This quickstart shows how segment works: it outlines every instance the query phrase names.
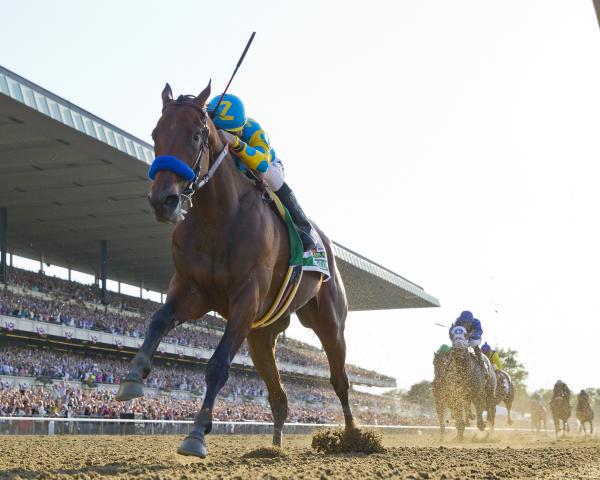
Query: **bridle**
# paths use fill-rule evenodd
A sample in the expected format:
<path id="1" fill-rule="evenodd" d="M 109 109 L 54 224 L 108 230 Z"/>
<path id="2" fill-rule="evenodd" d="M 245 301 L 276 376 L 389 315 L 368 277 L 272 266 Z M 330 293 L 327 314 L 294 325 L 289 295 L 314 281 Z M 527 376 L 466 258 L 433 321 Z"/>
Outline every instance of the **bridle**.
<path id="1" fill-rule="evenodd" d="M 199 190 L 207 184 L 213 176 L 228 152 L 228 145 L 226 144 L 218 156 L 208 167 L 207 173 L 200 177 L 200 171 L 205 152 L 209 151 L 209 161 L 210 163 L 211 151 L 209 141 L 208 115 L 205 108 L 201 107 L 192 101 L 189 100 L 195 97 L 188 97 L 181 95 L 174 101 L 169 102 L 162 109 L 163 115 L 167 108 L 184 106 L 193 108 L 200 112 L 203 120 L 203 124 L 201 128 L 201 141 L 193 161 L 191 169 L 193 176 L 192 180 L 187 180 L 185 186 L 180 195 L 183 204 L 180 209 L 180 218 L 181 220 L 193 205 L 192 198 L 195 192 Z M 151 173 L 155 164 L 165 158 L 169 157 L 169 162 L 165 164 L 161 163 L 159 168 L 174 171 L 178 173 L 174 167 L 186 169 L 186 170 L 191 168 L 181 160 L 175 157 L 167 156 L 156 157 L 151 168 Z"/>

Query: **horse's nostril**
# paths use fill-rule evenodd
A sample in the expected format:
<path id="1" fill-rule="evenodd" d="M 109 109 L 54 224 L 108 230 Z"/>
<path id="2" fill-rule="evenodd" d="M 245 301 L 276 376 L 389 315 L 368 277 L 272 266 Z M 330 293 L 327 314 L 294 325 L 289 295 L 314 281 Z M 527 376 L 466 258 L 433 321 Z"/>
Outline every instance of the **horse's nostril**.
<path id="1" fill-rule="evenodd" d="M 176 208 L 179 202 L 179 198 L 178 195 L 170 195 L 165 198 L 164 203 L 164 207 L 171 210 Z"/>

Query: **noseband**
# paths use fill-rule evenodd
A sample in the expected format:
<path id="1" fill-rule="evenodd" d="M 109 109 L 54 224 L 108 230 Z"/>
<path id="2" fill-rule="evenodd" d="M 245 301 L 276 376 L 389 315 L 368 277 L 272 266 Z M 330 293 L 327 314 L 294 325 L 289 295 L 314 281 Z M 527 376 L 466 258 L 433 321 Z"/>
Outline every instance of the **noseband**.
<path id="1" fill-rule="evenodd" d="M 199 178 L 202 161 L 204 154 L 207 150 L 210 152 L 209 138 L 209 130 L 206 110 L 188 99 L 189 98 L 182 95 L 177 100 L 169 103 L 163 107 L 162 114 L 168 107 L 177 107 L 184 106 L 193 108 L 199 111 L 204 121 L 202 127 L 202 141 L 195 156 L 194 161 L 191 167 L 175 156 L 169 155 L 162 155 L 155 158 L 149 170 L 148 175 L 151 180 L 154 180 L 156 173 L 160 170 L 168 170 L 182 177 L 187 181 L 185 187 L 180 195 L 183 199 L 184 205 L 181 209 L 183 216 L 193 206 L 192 197 L 196 191 L 205 186 L 212 177 L 222 162 L 228 151 L 228 145 L 226 144 L 216 160 L 210 165 L 206 174 Z"/>

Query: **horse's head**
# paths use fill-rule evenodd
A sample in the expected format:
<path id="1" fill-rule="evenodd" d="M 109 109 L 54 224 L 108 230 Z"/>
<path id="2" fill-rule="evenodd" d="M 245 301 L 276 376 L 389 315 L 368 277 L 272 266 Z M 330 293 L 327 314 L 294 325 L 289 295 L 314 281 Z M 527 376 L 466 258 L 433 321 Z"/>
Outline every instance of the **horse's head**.
<path id="1" fill-rule="evenodd" d="M 462 349 L 467 350 L 469 345 L 469 339 L 467 329 L 462 326 L 458 325 L 452 327 L 450 331 L 450 337 L 452 344 L 453 349 Z"/>
<path id="2" fill-rule="evenodd" d="M 154 142 L 155 159 L 148 174 L 153 181 L 148 198 L 158 221 L 172 223 L 183 217 L 190 192 L 185 190 L 189 184 L 209 169 L 210 155 L 204 153 L 207 149 L 211 123 L 205 109 L 205 104 L 210 94 L 210 84 L 197 96 L 181 96 L 174 101 L 170 87 L 167 83 L 162 93 L 162 114 L 152 134 Z"/>

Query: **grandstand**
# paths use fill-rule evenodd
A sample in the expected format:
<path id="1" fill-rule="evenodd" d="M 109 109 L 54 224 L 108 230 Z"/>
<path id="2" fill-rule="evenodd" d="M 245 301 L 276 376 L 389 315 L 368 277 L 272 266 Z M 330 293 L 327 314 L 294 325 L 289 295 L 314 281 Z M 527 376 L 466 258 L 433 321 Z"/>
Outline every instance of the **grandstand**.
<path id="1" fill-rule="evenodd" d="M 0 414 L 117 415 L 128 409 L 138 410 L 150 418 L 187 418 L 197 407 L 204 388 L 203 369 L 217 343 L 225 323 L 214 315 L 176 328 L 159 346 L 155 370 L 148 380 L 147 398 L 122 407 L 111 399 L 130 358 L 140 346 L 150 314 L 156 310 L 159 303 L 106 290 L 108 279 L 140 287 L 155 292 L 164 292 L 172 271 L 169 246 L 171 229 L 155 221 L 147 204 L 147 169 L 153 158 L 152 146 L 0 66 L 0 283 L 0 343 Z M 438 300 L 418 285 L 335 242 L 334 253 L 347 290 L 350 310 L 398 309 L 440 306 Z M 329 372 L 323 351 L 284 336 L 279 342 L 277 354 L 284 382 L 297 406 L 292 405 L 292 418 L 320 423 L 335 420 L 336 412 L 330 412 L 333 391 L 328 384 Z M 254 373 L 245 345 L 235 358 L 221 418 L 243 415 L 243 419 L 270 419 L 263 386 Z M 96 281 L 91 287 L 7 266 L 7 253 L 40 260 L 72 270 L 95 275 Z M 365 420 L 373 422 L 373 415 L 398 422 L 398 402 L 355 392 L 353 401 Z M 347 373 L 352 384 L 394 388 L 395 379 L 349 364 Z"/>

